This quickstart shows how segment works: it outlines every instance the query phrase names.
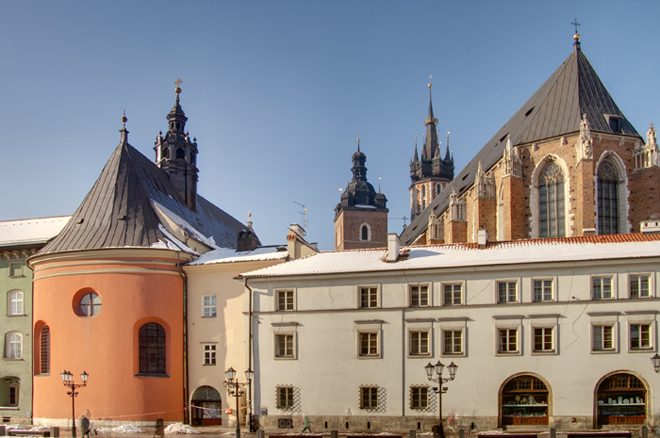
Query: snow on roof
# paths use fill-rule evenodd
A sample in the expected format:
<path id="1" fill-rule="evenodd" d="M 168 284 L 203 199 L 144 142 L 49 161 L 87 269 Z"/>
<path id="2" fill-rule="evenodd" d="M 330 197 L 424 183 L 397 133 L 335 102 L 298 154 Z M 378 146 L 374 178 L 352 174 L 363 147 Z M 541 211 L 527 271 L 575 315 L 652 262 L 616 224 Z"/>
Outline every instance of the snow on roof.
<path id="1" fill-rule="evenodd" d="M 604 260 L 609 259 L 652 257 L 660 256 L 660 235 L 649 236 L 639 235 L 620 235 L 616 238 L 605 239 L 591 238 L 570 238 L 526 240 L 490 243 L 486 248 L 480 248 L 475 244 L 457 244 L 402 248 L 399 260 L 394 263 L 386 263 L 387 249 L 365 250 L 338 252 L 324 252 L 301 259 L 241 274 L 240 277 L 274 277 L 386 271 L 398 271 L 402 270 L 464 267 L 570 261 Z"/>
<path id="2" fill-rule="evenodd" d="M 278 250 L 277 247 L 261 247 L 251 251 L 245 251 L 239 252 L 230 248 L 219 248 L 203 254 L 197 259 L 189 263 L 189 265 L 200 265 L 237 262 L 275 260 L 285 259 L 289 253 L 285 250 Z"/>
<path id="3" fill-rule="evenodd" d="M 72 216 L 60 216 L 58 217 L 52 217 L 12 220 L 8 221 L 0 221 L 0 246 L 8 246 L 20 244 L 25 244 L 44 243 L 58 234 L 63 228 Z"/>

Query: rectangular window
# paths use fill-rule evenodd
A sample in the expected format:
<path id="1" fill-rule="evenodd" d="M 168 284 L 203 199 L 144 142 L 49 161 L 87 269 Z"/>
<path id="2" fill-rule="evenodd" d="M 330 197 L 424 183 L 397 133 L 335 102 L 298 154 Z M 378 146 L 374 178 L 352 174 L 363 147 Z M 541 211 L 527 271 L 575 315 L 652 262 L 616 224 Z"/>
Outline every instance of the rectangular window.
<path id="1" fill-rule="evenodd" d="M 426 356 L 429 355 L 429 335 L 428 331 L 410 331 L 410 355 L 422 355 Z"/>
<path id="2" fill-rule="evenodd" d="M 428 285 L 419 285 L 417 286 L 410 286 L 410 307 L 424 307 L 429 306 L 429 302 Z"/>
<path id="3" fill-rule="evenodd" d="M 649 275 L 630 275 L 630 298 L 645 298 L 649 297 Z"/>
<path id="4" fill-rule="evenodd" d="M 378 409 L 378 387 L 360 387 L 360 409 Z"/>
<path id="5" fill-rule="evenodd" d="M 612 277 L 592 277 L 592 296 L 594 300 L 611 299 L 612 297 Z"/>
<path id="6" fill-rule="evenodd" d="M 282 290 L 277 292 L 277 311 L 294 311 L 294 290 Z"/>
<path id="7" fill-rule="evenodd" d="M 630 324 L 630 350 L 646 350 L 651 349 L 650 324 Z"/>
<path id="8" fill-rule="evenodd" d="M 534 352 L 554 352 L 554 343 L 553 328 L 534 328 Z"/>
<path id="9" fill-rule="evenodd" d="M 216 296 L 215 295 L 211 296 L 202 296 L 202 317 L 216 317 L 217 308 L 216 303 Z"/>
<path id="10" fill-rule="evenodd" d="M 533 301 L 535 302 L 552 301 L 553 298 L 552 293 L 552 280 L 534 280 L 533 283 L 534 290 L 533 291 Z"/>
<path id="11" fill-rule="evenodd" d="M 363 332 L 359 333 L 360 341 L 360 346 L 359 355 L 362 357 L 375 357 L 379 355 L 378 333 L 372 332 Z"/>
<path id="12" fill-rule="evenodd" d="M 8 273 L 9 277 L 22 277 L 23 275 L 23 264 L 24 263 L 20 262 L 9 263 L 9 269 Z"/>
<path id="13" fill-rule="evenodd" d="M 277 334 L 276 337 L 276 357 L 285 358 L 294 358 L 294 334 Z"/>
<path id="14" fill-rule="evenodd" d="M 462 330 L 444 330 L 443 333 L 444 343 L 443 354 L 448 355 L 452 355 L 463 354 Z"/>
<path id="15" fill-rule="evenodd" d="M 444 288 L 444 305 L 447 306 L 459 305 L 462 304 L 462 284 L 445 284 L 443 290 Z"/>
<path id="16" fill-rule="evenodd" d="M 518 336 L 517 329 L 499 329 L 499 338 L 498 353 L 518 353 Z"/>
<path id="17" fill-rule="evenodd" d="M 360 293 L 360 308 L 378 308 L 378 287 L 362 287 L 359 289 Z"/>
<path id="18" fill-rule="evenodd" d="M 412 386 L 410 389 L 410 409 L 428 409 L 428 387 L 422 386 Z"/>
<path id="19" fill-rule="evenodd" d="M 216 365 L 216 345 L 214 344 L 205 344 L 204 347 L 204 365 Z"/>
<path id="20" fill-rule="evenodd" d="M 277 387 L 277 408 L 282 409 L 289 409 L 293 408 L 293 399 L 294 401 L 293 392 L 293 387 Z"/>
<path id="21" fill-rule="evenodd" d="M 7 387 L 8 402 L 8 406 L 13 407 L 14 407 L 18 406 L 19 386 L 18 384 L 9 384 Z"/>
<path id="22" fill-rule="evenodd" d="M 603 325 L 601 326 L 593 326 L 593 351 L 609 351 L 614 350 L 613 327 L 612 325 Z"/>
<path id="23" fill-rule="evenodd" d="M 517 301 L 517 283 L 514 281 L 502 281 L 497 283 L 498 285 L 498 304 L 512 303 Z"/>

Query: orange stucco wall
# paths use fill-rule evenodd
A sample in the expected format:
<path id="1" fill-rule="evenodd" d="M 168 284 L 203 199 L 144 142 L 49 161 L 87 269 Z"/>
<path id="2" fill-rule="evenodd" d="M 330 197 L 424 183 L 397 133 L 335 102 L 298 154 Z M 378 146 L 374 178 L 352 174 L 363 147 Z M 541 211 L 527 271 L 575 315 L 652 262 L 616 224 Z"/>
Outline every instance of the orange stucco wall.
<path id="1" fill-rule="evenodd" d="M 80 383 L 80 373 L 85 371 L 90 375 L 87 386 L 78 390 L 79 394 L 76 400 L 76 417 L 89 409 L 93 418 L 109 418 L 116 421 L 153 421 L 159 417 L 167 421 L 182 421 L 184 409 L 183 360 L 183 280 L 177 270 L 176 252 L 164 251 L 157 257 L 151 253 L 131 255 L 125 251 L 120 255 L 102 256 L 100 251 L 94 256 L 82 254 L 80 258 L 69 256 L 64 260 L 53 257 L 32 260 L 35 271 L 34 294 L 34 327 L 35 365 L 33 414 L 35 418 L 50 419 L 65 419 L 71 417 L 71 401 L 59 375 L 65 369 L 73 373 L 75 382 Z M 139 377 L 138 329 L 147 322 L 156 322 L 163 326 L 166 333 L 167 377 Z M 50 375 L 39 375 L 39 333 L 44 324 L 49 325 L 51 341 Z M 80 316 L 77 305 L 81 291 L 94 291 L 102 298 L 102 310 L 94 317 Z"/>

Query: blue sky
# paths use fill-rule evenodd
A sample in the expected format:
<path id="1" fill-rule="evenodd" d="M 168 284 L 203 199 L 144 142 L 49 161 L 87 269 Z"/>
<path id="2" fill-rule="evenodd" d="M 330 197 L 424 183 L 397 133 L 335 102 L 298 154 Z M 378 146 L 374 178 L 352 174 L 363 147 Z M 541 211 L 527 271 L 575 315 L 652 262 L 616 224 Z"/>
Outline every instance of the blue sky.
<path id="1" fill-rule="evenodd" d="M 152 160 L 155 135 L 167 129 L 165 117 L 174 103 L 174 80 L 182 78 L 181 104 L 189 120 L 186 128 L 198 141 L 199 193 L 244 223 L 251 210 L 254 227 L 264 244 L 285 243 L 286 226 L 303 220 L 298 202 L 307 206 L 307 238 L 324 249 L 333 249 L 334 208 L 348 180 L 358 132 L 367 160 L 368 180 L 388 197 L 390 232 L 401 232 L 404 216 L 409 217 L 409 161 L 417 137 L 421 143 L 427 111 L 429 75 L 433 75 L 433 101 L 441 139 L 451 130 L 450 149 L 454 151 L 457 173 L 572 52 L 573 19 L 578 18 L 583 50 L 619 106 L 644 138 L 650 121 L 660 125 L 658 34 L 659 1 L 390 1 L 386 0 L 154 1 L 0 1 L 0 75 L 3 90 L 0 108 L 3 189 L 0 193 L 0 220 L 73 214 L 119 142 L 122 112 L 126 110 L 130 143 Z"/>

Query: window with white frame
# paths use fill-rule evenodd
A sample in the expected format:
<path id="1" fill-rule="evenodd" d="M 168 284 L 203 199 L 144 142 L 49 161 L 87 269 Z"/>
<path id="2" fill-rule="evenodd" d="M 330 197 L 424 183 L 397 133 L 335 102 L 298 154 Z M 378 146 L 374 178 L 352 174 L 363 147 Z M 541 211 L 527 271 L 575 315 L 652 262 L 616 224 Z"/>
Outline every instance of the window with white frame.
<path id="1" fill-rule="evenodd" d="M 359 357 L 379 357 L 379 332 L 359 332 Z"/>
<path id="2" fill-rule="evenodd" d="M 206 318 L 215 317 L 217 316 L 217 311 L 216 298 L 215 294 L 210 296 L 202 296 L 202 317 Z"/>
<path id="3" fill-rule="evenodd" d="M 533 279 L 533 302 L 553 301 L 553 291 L 552 285 L 553 283 L 551 279 Z"/>
<path id="4" fill-rule="evenodd" d="M 294 290 L 277 290 L 277 311 L 294 311 Z"/>
<path id="5" fill-rule="evenodd" d="M 360 409 L 378 409 L 378 387 L 374 386 L 361 386 L 360 389 Z"/>
<path id="6" fill-rule="evenodd" d="M 8 276 L 11 277 L 22 277 L 23 275 L 23 263 L 21 262 L 10 262 L 9 265 Z"/>
<path id="7" fill-rule="evenodd" d="M 8 315 L 12 316 L 13 315 L 24 315 L 24 293 L 21 291 L 13 291 L 8 293 Z"/>
<path id="8" fill-rule="evenodd" d="M 554 352 L 554 327 L 535 327 L 534 330 L 534 346 L 533 351 L 537 353 L 543 353 Z"/>
<path id="9" fill-rule="evenodd" d="M 409 287 L 410 295 L 410 307 L 424 307 L 429 306 L 429 289 L 428 285 L 412 285 Z"/>
<path id="10" fill-rule="evenodd" d="M 464 353 L 463 348 L 463 330 L 443 330 L 443 355 L 461 355 Z"/>
<path id="11" fill-rule="evenodd" d="M 409 352 L 411 356 L 427 356 L 430 354 L 429 343 L 429 331 L 409 331 Z"/>
<path id="12" fill-rule="evenodd" d="M 282 409 L 292 409 L 294 405 L 294 388 L 291 386 L 278 386 L 276 389 L 276 404 L 277 408 Z"/>
<path id="13" fill-rule="evenodd" d="M 443 291 L 444 305 L 447 306 L 462 305 L 462 286 L 461 282 L 456 284 L 443 284 Z"/>
<path id="14" fill-rule="evenodd" d="M 498 304 L 511 303 L 517 302 L 517 281 L 497 281 L 498 295 Z"/>
<path id="15" fill-rule="evenodd" d="M 615 351 L 614 326 L 615 325 L 611 325 L 592 325 L 592 351 Z"/>
<path id="16" fill-rule="evenodd" d="M 518 345 L 519 345 L 518 328 L 499 328 L 498 331 L 498 353 L 503 354 L 518 353 L 519 351 Z"/>
<path id="17" fill-rule="evenodd" d="M 6 334 L 5 339 L 5 352 L 4 357 L 7 359 L 22 359 L 22 334 L 15 332 L 11 332 Z"/>
<path id="18" fill-rule="evenodd" d="M 378 308 L 378 287 L 374 286 L 370 287 L 359 287 L 359 291 L 360 307 L 363 308 Z"/>
<path id="19" fill-rule="evenodd" d="M 276 338 L 276 358 L 294 358 L 294 334 L 277 334 L 275 338 Z"/>
<path id="20" fill-rule="evenodd" d="M 612 283 L 612 276 L 593 276 L 592 279 L 592 300 L 598 300 L 611 299 L 613 298 Z"/>
<path id="21" fill-rule="evenodd" d="M 429 408 L 429 403 L 428 396 L 429 392 L 427 386 L 410 386 L 410 408 L 416 410 L 423 410 Z"/>
<path id="22" fill-rule="evenodd" d="M 648 298 L 650 295 L 650 274 L 630 274 L 629 277 L 629 284 L 630 288 L 629 290 L 630 298 Z"/>
<path id="23" fill-rule="evenodd" d="M 203 345 L 204 349 L 204 365 L 208 366 L 212 366 L 216 365 L 216 345 L 214 344 L 205 344 Z"/>
<path id="24" fill-rule="evenodd" d="M 651 324 L 643 324 L 630 324 L 630 350 L 649 350 L 652 348 L 651 337 Z"/>

